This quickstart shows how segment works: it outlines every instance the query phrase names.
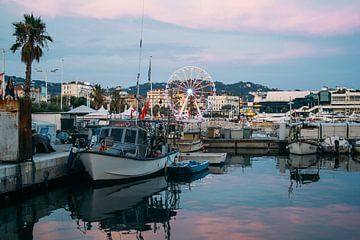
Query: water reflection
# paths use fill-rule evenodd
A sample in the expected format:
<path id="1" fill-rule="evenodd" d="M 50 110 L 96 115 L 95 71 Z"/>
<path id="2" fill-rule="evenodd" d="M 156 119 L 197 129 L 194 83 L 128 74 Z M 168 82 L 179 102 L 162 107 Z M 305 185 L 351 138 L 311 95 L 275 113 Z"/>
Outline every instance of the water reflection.
<path id="1" fill-rule="evenodd" d="M 168 182 L 178 184 L 182 184 L 180 185 L 186 184 L 186 185 L 203 178 L 208 175 L 210 170 L 206 170 L 198 173 L 192 174 L 170 174 L 166 177 Z"/>
<path id="2" fill-rule="evenodd" d="M 319 181 L 320 177 L 320 162 L 316 154 L 312 155 L 296 155 L 290 154 L 288 161 L 288 166 L 290 174 L 290 185 L 288 188 L 288 195 L 289 199 L 293 194 L 294 182 L 296 188 L 301 187 L 302 184 L 306 184 L 315 182 Z"/>
<path id="3" fill-rule="evenodd" d="M 170 219 L 176 215 L 176 211 L 179 207 L 179 196 L 180 192 L 175 184 L 168 185 L 164 176 L 153 178 L 125 184 L 93 188 L 94 187 L 86 188 L 81 191 L 75 191 L 70 195 L 69 202 L 69 210 L 72 212 L 73 218 L 82 220 L 84 224 L 83 230 L 86 235 L 86 230 L 90 230 L 94 227 L 93 223 L 97 223 L 99 230 L 106 232 L 108 239 L 111 239 L 112 232 L 118 232 L 121 234 L 128 234 L 132 232 L 136 234 L 137 238 L 142 239 L 142 232 L 152 230 L 156 233 L 159 229 L 160 224 L 168 240 L 170 237 Z"/>

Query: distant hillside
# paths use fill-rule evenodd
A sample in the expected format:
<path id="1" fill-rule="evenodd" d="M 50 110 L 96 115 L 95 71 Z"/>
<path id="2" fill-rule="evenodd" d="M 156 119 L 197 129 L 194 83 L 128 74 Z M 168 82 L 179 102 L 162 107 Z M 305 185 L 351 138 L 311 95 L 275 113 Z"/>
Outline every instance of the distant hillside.
<path id="1" fill-rule="evenodd" d="M 227 94 L 231 95 L 240 96 L 245 100 L 251 100 L 252 96 L 248 92 L 265 91 L 277 90 L 279 89 L 274 89 L 260 84 L 256 84 L 251 82 L 245 82 L 239 81 L 241 82 L 231 84 L 227 84 L 220 82 L 216 81 L 215 83 L 217 94 Z M 48 82 L 48 90 L 51 95 L 60 95 L 61 83 Z M 150 88 L 149 83 L 140 84 L 140 95 L 145 96 L 147 92 Z M 11 79 L 13 79 L 14 85 L 25 85 L 25 79 L 15 76 L 11 76 Z M 45 86 L 45 81 L 41 80 L 32 80 L 32 86 L 38 87 Z M 153 83 L 153 89 L 165 89 L 166 83 Z M 136 86 L 132 86 L 124 89 L 124 90 L 131 94 L 136 94 Z M 114 88 L 110 88 L 106 91 L 110 93 L 116 89 Z M 7 81 L 10 77 L 6 76 Z"/>
<path id="2" fill-rule="evenodd" d="M 48 82 L 48 90 L 49 94 L 54 95 L 60 95 L 61 87 L 61 83 Z M 10 78 L 13 80 L 13 84 L 16 86 L 21 85 L 25 85 L 25 79 L 20 77 L 12 76 L 6 76 L 6 80 L 7 82 Z M 33 79 L 30 86 L 38 88 L 45 87 L 45 81 L 43 80 L 39 80 Z"/>
<path id="3" fill-rule="evenodd" d="M 241 81 L 237 83 L 231 84 L 227 84 L 220 82 L 215 82 L 215 83 L 217 94 L 227 94 L 231 95 L 240 96 L 244 99 L 247 100 L 251 99 L 253 97 L 248 93 L 250 92 L 263 91 L 278 90 L 276 89 L 272 89 L 266 86 L 261 85 L 259 84 L 255 84 L 251 82 L 243 82 Z M 149 90 L 149 84 L 147 83 L 145 84 L 140 84 L 140 95 L 141 95 L 145 96 L 147 91 Z M 166 83 L 153 83 L 153 89 L 165 89 Z M 132 86 L 124 90 L 128 92 L 128 93 L 135 94 L 136 92 L 136 86 Z"/>

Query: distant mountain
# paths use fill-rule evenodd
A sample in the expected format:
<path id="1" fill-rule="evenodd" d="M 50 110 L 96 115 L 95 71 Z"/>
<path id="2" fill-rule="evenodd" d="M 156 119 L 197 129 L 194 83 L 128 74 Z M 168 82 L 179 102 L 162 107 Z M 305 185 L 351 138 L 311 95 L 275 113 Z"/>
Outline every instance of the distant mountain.
<path id="1" fill-rule="evenodd" d="M 60 95 L 61 89 L 61 83 L 48 82 L 48 91 L 50 95 Z M 14 86 L 23 85 L 25 85 L 26 80 L 24 78 L 13 76 L 6 76 L 6 81 L 7 81 L 11 78 L 13 82 Z M 45 87 L 45 81 L 41 80 L 37 80 L 33 79 L 30 86 L 38 88 Z"/>
<path id="2" fill-rule="evenodd" d="M 260 84 L 256 84 L 251 82 L 243 82 L 241 81 L 236 83 L 228 84 L 223 83 L 216 80 L 215 84 L 216 88 L 216 92 L 218 95 L 225 94 L 237 96 L 241 96 L 244 100 L 249 101 L 247 100 L 252 100 L 253 96 L 248 93 L 260 91 L 263 92 L 274 90 L 278 90 L 279 89 L 270 88 L 266 86 Z M 61 83 L 48 82 L 48 90 L 51 95 L 60 95 Z M 12 76 L 5 76 L 7 81 L 10 77 L 13 81 L 15 86 L 18 85 L 25 85 L 25 79 L 20 77 Z M 147 92 L 150 88 L 149 83 L 140 84 L 140 95 L 146 96 Z M 32 86 L 37 87 L 45 87 L 45 81 L 41 80 L 32 80 Z M 153 89 L 166 89 L 166 83 L 164 82 L 160 83 L 156 82 L 157 83 L 153 83 Z M 131 94 L 136 94 L 136 86 L 132 86 L 124 89 L 124 90 Z M 115 88 L 110 88 L 106 90 L 109 94 L 115 90 Z"/>
<path id="3" fill-rule="evenodd" d="M 263 85 L 259 84 L 255 84 L 251 82 L 245 82 L 239 81 L 241 82 L 231 84 L 227 84 L 220 82 L 216 81 L 215 84 L 216 88 L 216 92 L 218 95 L 223 94 L 227 94 L 237 96 L 241 96 L 244 100 L 248 100 L 252 99 L 252 95 L 248 94 L 251 92 L 262 91 L 279 90 L 277 89 L 273 89 Z M 149 85 L 150 84 L 146 83 L 144 84 L 140 84 L 140 95 L 146 96 L 146 94 L 149 89 Z M 153 89 L 165 89 L 166 85 L 166 83 L 153 83 Z M 136 86 L 132 86 L 125 89 L 124 90 L 132 94 L 136 94 Z"/>

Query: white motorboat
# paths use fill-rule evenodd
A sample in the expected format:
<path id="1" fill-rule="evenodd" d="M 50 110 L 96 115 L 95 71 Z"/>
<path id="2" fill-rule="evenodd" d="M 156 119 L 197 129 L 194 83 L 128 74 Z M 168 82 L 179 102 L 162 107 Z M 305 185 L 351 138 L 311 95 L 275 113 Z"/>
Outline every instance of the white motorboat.
<path id="1" fill-rule="evenodd" d="M 201 160 L 205 160 L 203 159 L 209 160 L 210 165 L 221 165 L 225 163 L 227 155 L 227 153 L 219 153 L 201 152 L 194 152 L 190 153 L 181 153 L 180 156 L 180 161 L 187 160 L 194 160 L 196 161 Z"/>
<path id="2" fill-rule="evenodd" d="M 351 149 L 351 146 L 347 140 L 338 136 L 331 136 L 326 138 L 325 137 L 324 141 L 320 144 L 321 148 L 324 153 L 350 153 Z"/>
<path id="3" fill-rule="evenodd" d="M 85 168 L 93 180 L 107 180 L 126 179 L 146 176 L 160 171 L 164 169 L 166 165 L 170 165 L 179 154 L 178 151 L 168 151 L 164 140 L 158 139 L 152 139 L 147 136 L 147 132 L 142 128 L 136 127 L 105 127 L 101 129 L 99 143 L 88 149 L 79 153 L 79 157 Z M 155 146 L 151 143 L 157 143 Z"/>
<path id="4" fill-rule="evenodd" d="M 201 139 L 196 139 L 198 140 L 190 140 L 188 141 L 184 140 L 180 140 L 178 143 L 178 145 L 179 151 L 183 153 L 194 152 L 201 150 L 203 147 L 203 143 Z"/>
<path id="5" fill-rule="evenodd" d="M 359 140 L 355 141 L 355 142 L 352 146 L 354 150 L 355 153 L 360 153 L 360 140 Z"/>
<path id="6" fill-rule="evenodd" d="M 319 143 L 315 141 L 302 139 L 298 139 L 291 142 L 289 142 L 288 147 L 289 153 L 293 154 L 302 155 L 314 154 L 317 153 L 318 149 Z"/>
<path id="7" fill-rule="evenodd" d="M 199 131 L 187 131 L 189 132 L 184 132 L 182 137 L 177 143 L 179 151 L 182 153 L 194 152 L 199 151 L 203 148 L 203 143 L 201 137 L 201 132 Z"/>

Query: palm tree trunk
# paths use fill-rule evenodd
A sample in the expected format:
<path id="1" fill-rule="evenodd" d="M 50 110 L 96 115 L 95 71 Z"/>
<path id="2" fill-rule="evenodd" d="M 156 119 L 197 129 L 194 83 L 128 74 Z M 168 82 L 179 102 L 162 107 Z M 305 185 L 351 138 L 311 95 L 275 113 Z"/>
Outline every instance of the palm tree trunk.
<path id="1" fill-rule="evenodd" d="M 25 99 L 30 99 L 30 93 L 31 77 L 31 62 L 27 62 L 26 65 L 26 81 L 24 89 L 25 95 Z"/>

